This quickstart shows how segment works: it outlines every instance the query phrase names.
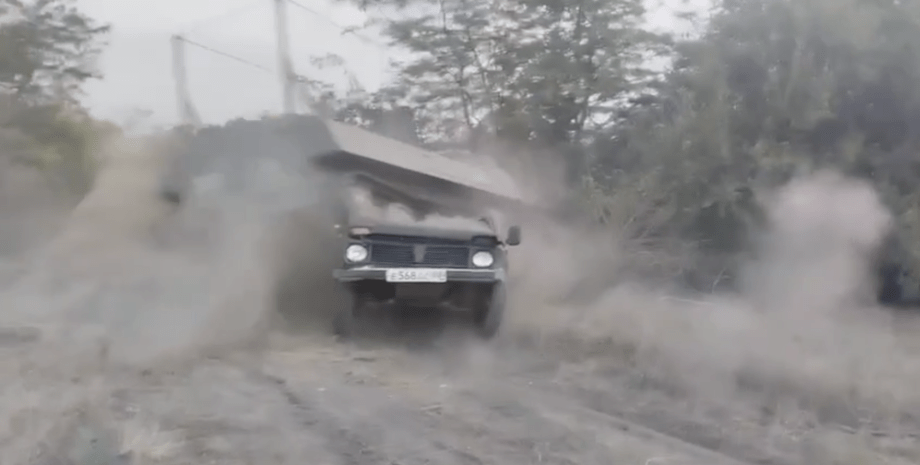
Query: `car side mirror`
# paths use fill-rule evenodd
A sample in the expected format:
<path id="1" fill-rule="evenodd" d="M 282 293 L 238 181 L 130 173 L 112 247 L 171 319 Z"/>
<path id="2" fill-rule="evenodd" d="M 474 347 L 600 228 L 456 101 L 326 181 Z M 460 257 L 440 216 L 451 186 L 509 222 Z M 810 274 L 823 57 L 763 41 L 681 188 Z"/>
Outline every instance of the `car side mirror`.
<path id="1" fill-rule="evenodd" d="M 521 240 L 521 230 L 520 226 L 512 226 L 508 229 L 506 240 L 506 244 L 512 246 L 516 246 L 520 244 Z"/>

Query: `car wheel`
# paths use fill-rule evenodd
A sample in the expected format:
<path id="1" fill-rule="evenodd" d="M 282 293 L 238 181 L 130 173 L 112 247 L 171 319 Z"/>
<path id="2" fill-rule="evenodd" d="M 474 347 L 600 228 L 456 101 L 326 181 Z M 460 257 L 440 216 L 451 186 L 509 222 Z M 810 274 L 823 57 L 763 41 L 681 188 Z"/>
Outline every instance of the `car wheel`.
<path id="1" fill-rule="evenodd" d="M 506 306 L 506 285 L 502 282 L 498 282 L 494 286 L 488 299 L 486 299 L 485 305 L 477 312 L 475 324 L 478 335 L 482 338 L 488 340 L 494 338 L 497 334 L 501 326 Z"/>
<path id="2" fill-rule="evenodd" d="M 357 307 L 359 302 L 349 290 L 342 290 L 342 298 L 337 307 L 333 319 L 333 333 L 337 336 L 344 339 L 350 338 L 354 334 Z"/>

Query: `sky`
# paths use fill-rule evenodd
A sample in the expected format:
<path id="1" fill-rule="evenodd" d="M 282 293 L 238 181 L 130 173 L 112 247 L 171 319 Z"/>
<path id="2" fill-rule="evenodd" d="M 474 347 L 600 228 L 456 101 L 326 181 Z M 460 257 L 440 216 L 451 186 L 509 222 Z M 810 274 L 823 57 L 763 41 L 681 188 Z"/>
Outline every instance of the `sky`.
<path id="1" fill-rule="evenodd" d="M 139 130 L 176 125 L 179 121 L 172 67 L 170 37 L 181 33 L 190 40 L 241 58 L 258 66 L 250 66 L 192 46 L 186 46 L 186 67 L 192 101 L 205 123 L 219 123 L 239 117 L 248 118 L 282 111 L 281 85 L 277 74 L 273 0 L 77 0 L 78 7 L 89 16 L 113 26 L 108 43 L 98 65 L 105 78 L 87 83 L 84 102 L 95 116 Z M 368 90 L 375 90 L 390 77 L 388 62 L 393 53 L 381 46 L 379 37 L 365 34 L 370 40 L 344 34 L 340 26 L 360 26 L 367 18 L 362 12 L 343 1 L 329 0 L 297 0 L 303 5 L 320 14 L 312 13 L 291 4 L 287 7 L 291 53 L 297 73 L 331 81 L 343 86 L 349 81 L 343 68 L 318 68 L 311 63 L 311 57 L 334 53 L 342 57 L 350 73 Z M 672 13 L 677 8 L 686 9 L 688 0 L 666 0 L 668 5 L 656 8 L 650 20 L 656 29 L 673 30 L 679 26 Z M 704 0 L 689 0 L 692 5 L 698 5 Z"/>

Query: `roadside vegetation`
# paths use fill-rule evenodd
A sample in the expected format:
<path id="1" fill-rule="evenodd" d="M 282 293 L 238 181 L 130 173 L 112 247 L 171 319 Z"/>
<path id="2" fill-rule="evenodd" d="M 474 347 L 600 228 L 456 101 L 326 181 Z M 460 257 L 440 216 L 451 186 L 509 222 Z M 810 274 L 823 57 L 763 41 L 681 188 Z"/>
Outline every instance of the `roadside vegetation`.
<path id="1" fill-rule="evenodd" d="M 672 277 L 697 290 L 732 289 L 739 264 L 751 251 L 752 240 L 763 225 L 763 195 L 797 175 L 829 168 L 871 182 L 897 218 L 898 252 L 908 268 L 920 269 L 920 190 L 916 189 L 920 166 L 920 10 L 915 3 L 892 0 L 716 0 L 705 9 L 686 7 L 681 16 L 686 34 L 662 33 L 648 25 L 646 4 L 640 0 L 524 0 L 443 0 L 437 3 L 411 0 L 362 1 L 361 5 L 374 20 L 368 26 L 382 31 L 392 45 L 411 52 L 413 59 L 399 65 L 398 80 L 374 95 L 356 90 L 346 97 L 327 95 L 328 109 L 339 117 L 400 138 L 440 148 L 459 148 L 494 154 L 506 165 L 553 166 L 575 193 L 566 205 L 623 233 L 629 248 L 666 250 L 672 259 L 645 265 L 658 275 Z"/>
<path id="2" fill-rule="evenodd" d="M 45 188 L 53 190 L 55 198 L 72 205 L 90 190 L 100 160 L 98 156 L 102 142 L 120 130 L 114 124 L 94 120 L 80 104 L 81 87 L 87 80 L 101 77 L 95 65 L 109 28 L 84 15 L 72 0 L 42 0 L 26 2 L 12 0 L 0 2 L 0 125 L 0 159 L 4 178 L 15 177 L 38 170 Z"/>
<path id="3" fill-rule="evenodd" d="M 627 249 L 660 251 L 634 263 L 645 278 L 654 275 L 704 292 L 735 287 L 739 266 L 752 252 L 752 242 L 764 225 L 763 196 L 796 175 L 828 168 L 871 181 L 897 219 L 896 253 L 908 269 L 920 270 L 920 193 L 916 188 L 920 165 L 916 155 L 920 142 L 920 11 L 913 3 L 890 0 L 805 0 L 799 1 L 715 0 L 708 4 L 685 4 L 678 20 L 682 33 L 651 26 L 647 4 L 640 0 L 529 0 L 511 3 L 501 0 L 355 0 L 372 18 L 367 27 L 381 32 L 390 46 L 410 52 L 412 59 L 398 64 L 398 78 L 380 92 L 368 93 L 355 86 L 348 95 L 319 95 L 331 115 L 407 141 L 441 149 L 460 149 L 489 154 L 510 169 L 542 181 L 548 172 L 562 177 L 566 185 L 564 211 L 579 211 L 583 219 L 613 227 Z M 78 102 L 83 82 L 100 76 L 95 64 L 109 28 L 82 14 L 71 0 L 0 3 L 0 123 L 3 164 L 37 167 L 56 191 L 70 199 L 80 199 L 92 185 L 102 141 L 120 130 L 114 125 L 93 120 Z M 341 59 L 325 59 L 316 63 L 344 63 Z"/>

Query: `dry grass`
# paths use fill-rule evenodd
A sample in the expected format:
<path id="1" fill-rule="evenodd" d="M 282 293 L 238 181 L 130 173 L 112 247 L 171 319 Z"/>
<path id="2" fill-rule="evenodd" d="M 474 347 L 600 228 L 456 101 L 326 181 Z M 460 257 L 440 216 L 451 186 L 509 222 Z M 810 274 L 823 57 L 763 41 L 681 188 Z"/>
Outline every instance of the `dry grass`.
<path id="1" fill-rule="evenodd" d="M 167 460 L 176 458 L 181 451 L 185 440 L 175 431 L 163 431 L 155 421 L 133 418 L 123 423 L 119 429 L 120 433 L 120 441 L 119 454 L 128 455 L 133 459 L 135 464 L 162 463 Z"/>

